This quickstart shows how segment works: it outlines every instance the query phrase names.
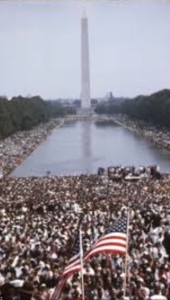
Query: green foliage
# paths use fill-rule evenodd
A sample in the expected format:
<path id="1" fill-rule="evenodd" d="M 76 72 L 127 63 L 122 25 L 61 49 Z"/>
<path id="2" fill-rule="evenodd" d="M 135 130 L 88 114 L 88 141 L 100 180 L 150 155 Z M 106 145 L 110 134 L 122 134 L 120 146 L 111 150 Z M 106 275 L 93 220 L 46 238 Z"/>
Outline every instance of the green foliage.
<path id="1" fill-rule="evenodd" d="M 133 99 L 129 99 L 124 101 L 123 103 L 117 104 L 111 101 L 103 104 L 98 105 L 96 109 L 96 113 L 101 114 L 111 114 L 121 113 L 129 115 L 130 117 L 146 121 L 150 123 L 154 124 L 158 126 L 163 126 L 170 127 L 170 91 L 168 90 L 163 90 L 156 93 L 152 94 L 148 96 L 139 96 Z"/>
<path id="2" fill-rule="evenodd" d="M 49 111 L 50 115 L 52 118 L 63 117 L 67 115 L 69 115 L 76 114 L 76 110 L 75 107 L 65 106 L 64 106 L 61 104 L 55 101 L 49 101 L 48 103 Z"/>
<path id="3" fill-rule="evenodd" d="M 8 100 L 4 98 L 0 98 L 0 138 L 1 138 L 10 134 L 11 134 L 12 130 L 13 130 L 12 121 L 10 116 L 10 112 L 9 107 Z"/>
<path id="4" fill-rule="evenodd" d="M 15 132 L 19 130 L 28 130 L 37 125 L 44 122 L 48 121 L 50 116 L 47 108 L 47 104 L 38 96 L 30 98 L 24 98 L 20 96 L 19 97 L 15 97 L 9 101 L 8 99 L 4 98 L 0 98 L 0 138 L 2 138 L 6 137 Z"/>
<path id="5" fill-rule="evenodd" d="M 125 101 L 121 108 L 122 112 L 134 118 L 143 120 L 156 125 L 170 127 L 170 117 L 169 119 L 170 111 L 170 91 L 168 90 L 163 90 L 148 96 L 140 96 L 135 98 L 131 100 Z"/>
<path id="6" fill-rule="evenodd" d="M 6 98 L 0 98 L 0 139 L 4 138 L 12 134 L 17 131 L 22 130 L 29 130 L 34 127 L 41 123 L 47 122 L 51 118 L 55 118 L 65 116 L 66 114 L 70 114 L 75 112 L 73 108 L 65 107 L 61 105 L 56 105 L 51 102 L 46 102 L 41 99 L 41 97 L 37 96 L 29 98 L 24 97 L 20 96 L 19 97 L 15 97 L 10 100 Z"/>
<path id="7" fill-rule="evenodd" d="M 100 104 L 97 105 L 95 111 L 98 114 L 104 114 L 111 115 L 117 113 L 121 113 L 121 106 L 111 101 L 108 101 L 108 102 Z"/>

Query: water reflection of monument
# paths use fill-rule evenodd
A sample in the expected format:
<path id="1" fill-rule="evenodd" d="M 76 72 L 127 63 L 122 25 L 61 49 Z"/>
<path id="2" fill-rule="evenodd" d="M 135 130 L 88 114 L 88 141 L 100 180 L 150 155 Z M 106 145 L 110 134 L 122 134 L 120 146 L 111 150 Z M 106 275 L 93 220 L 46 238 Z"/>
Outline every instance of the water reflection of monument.
<path id="1" fill-rule="evenodd" d="M 82 121 L 82 156 L 84 160 L 83 163 L 83 167 L 85 172 L 88 173 L 92 171 L 92 161 L 91 144 L 91 127 L 92 125 L 90 120 L 89 119 L 87 123 L 87 121 Z"/>

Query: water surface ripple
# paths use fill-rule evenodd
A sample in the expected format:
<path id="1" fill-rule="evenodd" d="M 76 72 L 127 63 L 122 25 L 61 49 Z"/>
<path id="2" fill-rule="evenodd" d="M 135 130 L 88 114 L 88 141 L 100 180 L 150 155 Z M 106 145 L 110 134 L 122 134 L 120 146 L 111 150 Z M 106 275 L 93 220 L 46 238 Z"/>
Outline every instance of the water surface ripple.
<path id="1" fill-rule="evenodd" d="M 106 167 L 113 165 L 124 165 L 129 166 L 133 165 L 137 166 L 144 165 L 152 165 L 156 164 L 160 166 L 161 171 L 168 172 L 170 171 L 170 152 L 159 148 L 148 141 L 139 136 L 135 133 L 120 126 L 102 126 L 96 125 L 94 121 L 76 121 L 65 124 L 62 128 L 54 129 L 49 137 L 19 166 L 13 171 L 12 176 L 22 177 L 29 176 L 45 176 L 49 170 L 52 175 L 72 175 L 84 173 L 91 173 L 96 172 L 99 166 Z"/>

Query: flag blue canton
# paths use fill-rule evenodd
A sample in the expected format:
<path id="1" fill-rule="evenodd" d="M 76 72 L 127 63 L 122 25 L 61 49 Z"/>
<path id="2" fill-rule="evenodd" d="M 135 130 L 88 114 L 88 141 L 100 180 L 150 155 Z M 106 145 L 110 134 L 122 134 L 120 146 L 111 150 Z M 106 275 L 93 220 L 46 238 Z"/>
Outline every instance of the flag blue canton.
<path id="1" fill-rule="evenodd" d="M 114 222 L 114 224 L 106 229 L 105 234 L 107 234 L 117 232 L 126 233 L 127 229 L 127 217 L 122 217 L 124 218 L 120 218 Z"/>
<path id="2" fill-rule="evenodd" d="M 80 253 L 80 242 L 79 235 L 79 231 L 77 231 L 75 235 L 75 237 L 73 247 L 70 258 L 71 258 Z"/>

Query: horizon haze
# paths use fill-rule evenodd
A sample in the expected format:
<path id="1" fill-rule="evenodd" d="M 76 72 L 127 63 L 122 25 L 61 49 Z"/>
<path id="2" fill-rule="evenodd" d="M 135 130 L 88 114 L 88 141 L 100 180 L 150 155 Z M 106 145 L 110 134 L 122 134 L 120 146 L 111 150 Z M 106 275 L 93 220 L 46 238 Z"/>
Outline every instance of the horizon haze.
<path id="1" fill-rule="evenodd" d="M 170 0 L 124 0 L 116 1 L 102 0 L 98 1 L 92 0 L 83 5 L 80 0 L 36 1 L 13 1 L 0 1 L 0 38 L 1 42 L 0 57 L 0 95 L 4 95 L 9 98 L 19 95 L 25 96 L 30 95 L 39 95 L 45 99 L 70 98 L 79 98 L 81 87 L 81 18 L 84 5 L 89 23 L 90 73 L 91 81 L 91 98 L 104 97 L 110 90 L 115 97 L 132 97 L 142 94 L 149 94 L 165 88 L 170 89 L 170 39 L 170 24 L 169 20 L 170 10 Z"/>

